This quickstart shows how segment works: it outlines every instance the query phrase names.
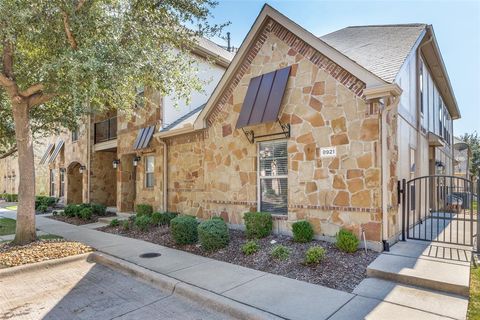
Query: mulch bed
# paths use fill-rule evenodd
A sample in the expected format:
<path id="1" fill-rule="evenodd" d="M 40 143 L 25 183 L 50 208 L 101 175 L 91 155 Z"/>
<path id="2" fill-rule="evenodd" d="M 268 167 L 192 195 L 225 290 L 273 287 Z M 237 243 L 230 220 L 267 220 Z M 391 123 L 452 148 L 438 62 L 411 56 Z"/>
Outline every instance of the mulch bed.
<path id="1" fill-rule="evenodd" d="M 0 244 L 0 268 L 5 267 L 10 267 L 60 258 L 81 254 L 94 251 L 94 249 L 81 243 L 77 242 L 61 240 L 38 240 L 27 245 L 21 246 L 17 246 L 10 243 Z"/>
<path id="2" fill-rule="evenodd" d="M 57 214 L 57 215 L 48 216 L 46 217 L 52 219 L 71 224 L 76 225 L 81 225 L 93 223 L 98 222 L 98 219 L 102 217 L 108 217 L 117 215 L 114 213 L 107 213 L 106 215 L 102 216 L 93 215 L 90 220 L 84 220 L 78 217 L 69 217 L 62 215 Z"/>
<path id="3" fill-rule="evenodd" d="M 328 242 L 316 240 L 308 243 L 294 243 L 291 237 L 282 235 L 271 235 L 263 239 L 258 240 L 261 249 L 257 253 L 247 256 L 242 253 L 241 246 L 248 240 L 243 231 L 235 230 L 230 230 L 230 244 L 225 248 L 215 252 L 205 252 L 199 244 L 182 246 L 176 245 L 170 234 L 168 227 L 152 227 L 149 231 L 143 232 L 136 228 L 132 228 L 126 231 L 121 227 L 113 227 L 108 226 L 97 229 L 106 232 L 143 240 L 207 257 L 287 277 L 344 291 L 351 292 L 366 276 L 366 267 L 380 254 L 370 250 L 366 254 L 364 250 L 359 250 L 353 254 L 344 253 L 336 248 L 334 244 Z M 308 266 L 303 264 L 306 250 L 312 246 L 321 246 L 327 250 L 325 259 L 317 266 Z M 290 249 L 290 257 L 286 260 L 276 260 L 270 257 L 270 250 L 277 244 L 282 244 Z M 277 243 L 271 244 L 272 239 Z"/>

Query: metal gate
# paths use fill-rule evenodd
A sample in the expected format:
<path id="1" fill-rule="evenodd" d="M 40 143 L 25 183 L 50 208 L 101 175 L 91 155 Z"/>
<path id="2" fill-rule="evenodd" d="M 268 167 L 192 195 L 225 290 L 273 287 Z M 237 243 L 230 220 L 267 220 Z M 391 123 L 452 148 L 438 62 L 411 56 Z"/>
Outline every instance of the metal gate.
<path id="1" fill-rule="evenodd" d="M 399 200 L 402 204 L 402 240 L 411 239 L 471 246 L 480 245 L 475 238 L 479 234 L 477 221 L 480 215 L 479 200 L 479 181 L 475 182 L 461 177 L 440 175 L 418 177 L 408 181 L 404 179 L 398 184 Z"/>

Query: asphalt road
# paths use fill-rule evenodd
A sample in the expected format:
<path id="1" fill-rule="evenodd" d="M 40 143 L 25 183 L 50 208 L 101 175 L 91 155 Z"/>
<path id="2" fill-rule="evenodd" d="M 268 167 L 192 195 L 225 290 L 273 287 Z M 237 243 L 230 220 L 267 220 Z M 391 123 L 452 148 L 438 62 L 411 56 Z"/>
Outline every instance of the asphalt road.
<path id="1" fill-rule="evenodd" d="M 84 261 L 78 261 L 67 264 L 2 278 L 0 278 L 0 319 L 56 319 L 60 320 L 87 319 L 180 319 L 184 320 L 219 319 L 230 319 L 227 315 L 217 313 L 187 299 L 153 287 L 98 264 Z"/>

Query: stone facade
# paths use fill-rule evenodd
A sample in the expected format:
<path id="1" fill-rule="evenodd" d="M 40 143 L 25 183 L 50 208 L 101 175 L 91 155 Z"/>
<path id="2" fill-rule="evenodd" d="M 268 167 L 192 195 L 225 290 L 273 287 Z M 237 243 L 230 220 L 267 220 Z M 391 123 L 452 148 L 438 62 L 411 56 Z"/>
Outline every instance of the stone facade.
<path id="1" fill-rule="evenodd" d="M 287 66 L 293 66 L 282 103 L 280 121 L 291 124 L 291 136 L 288 140 L 288 216 L 278 216 L 280 231 L 288 231 L 291 223 L 300 219 L 308 219 L 318 235 L 333 236 L 341 228 L 352 229 L 358 236 L 363 227 L 369 240 L 380 241 L 381 236 L 380 189 L 379 138 L 379 118 L 374 106 L 367 103 L 361 95 L 364 84 L 271 20 L 257 39 L 242 67 L 232 82 L 224 90 L 220 104 L 215 107 L 208 120 L 209 128 L 193 134 L 168 139 L 168 179 L 169 209 L 196 215 L 203 218 L 219 214 L 234 224 L 242 224 L 243 213 L 257 209 L 257 145 L 249 143 L 242 131 L 234 129 L 251 78 Z M 256 126 L 254 130 L 257 135 L 280 131 L 276 123 Z M 337 157 L 321 159 L 320 148 L 336 146 Z"/>

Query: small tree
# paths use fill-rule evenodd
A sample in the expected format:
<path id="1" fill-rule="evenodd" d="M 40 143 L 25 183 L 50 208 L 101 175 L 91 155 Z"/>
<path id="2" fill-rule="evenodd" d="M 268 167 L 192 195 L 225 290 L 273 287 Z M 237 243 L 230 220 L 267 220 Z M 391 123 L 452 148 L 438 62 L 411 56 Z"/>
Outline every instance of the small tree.
<path id="1" fill-rule="evenodd" d="M 189 53 L 194 46 L 198 36 L 209 36 L 217 34 L 223 26 L 210 26 L 207 22 L 211 8 L 217 4 L 211 0 L 183 0 L 167 1 L 137 0 L 1 0 L 0 5 L 0 52 L 1 58 L 0 81 L 0 152 L 6 155 L 18 152 L 19 176 L 19 202 L 15 243 L 22 244 L 35 240 L 35 211 L 34 207 L 35 181 L 33 142 L 35 136 L 49 134 L 61 128 L 73 128 L 81 115 L 115 108 L 129 115 L 137 98 L 135 88 L 143 86 L 167 95 L 174 92 L 178 99 L 187 98 L 192 90 L 201 90 L 202 83 L 197 77 L 195 63 Z M 196 25 L 194 32 L 186 25 Z"/>
<path id="2" fill-rule="evenodd" d="M 476 131 L 472 133 L 466 133 L 458 138 L 469 146 L 472 154 L 468 168 L 469 168 L 471 177 L 478 177 L 480 173 L 480 137 Z"/>

